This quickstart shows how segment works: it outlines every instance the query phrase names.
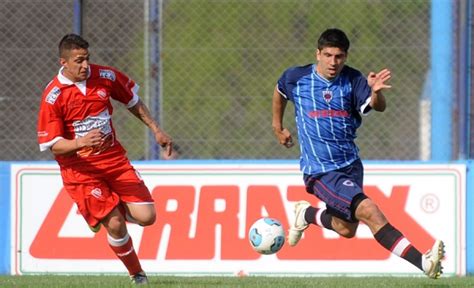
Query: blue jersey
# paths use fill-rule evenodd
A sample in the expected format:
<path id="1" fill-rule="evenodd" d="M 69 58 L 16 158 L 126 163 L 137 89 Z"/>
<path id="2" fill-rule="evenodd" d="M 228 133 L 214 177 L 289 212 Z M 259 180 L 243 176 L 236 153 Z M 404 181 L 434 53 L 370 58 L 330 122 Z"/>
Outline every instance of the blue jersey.
<path id="1" fill-rule="evenodd" d="M 361 72 L 345 65 L 340 74 L 334 79 L 328 80 L 317 74 L 315 63 L 305 66 L 289 68 L 285 71 L 278 81 L 278 90 L 281 95 L 294 103 L 295 111 L 295 116 L 301 153 L 300 160 L 300 168 L 303 173 L 310 175 L 335 170 L 346 166 L 359 159 L 358 148 L 355 143 L 356 131 L 361 124 L 361 114 L 366 114 L 372 109 L 369 105 L 371 92 L 366 79 Z"/>

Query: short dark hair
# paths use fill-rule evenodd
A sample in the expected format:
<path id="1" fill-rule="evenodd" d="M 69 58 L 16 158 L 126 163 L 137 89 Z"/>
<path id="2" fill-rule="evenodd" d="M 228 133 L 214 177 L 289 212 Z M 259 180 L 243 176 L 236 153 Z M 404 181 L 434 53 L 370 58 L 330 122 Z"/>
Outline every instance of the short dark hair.
<path id="1" fill-rule="evenodd" d="M 78 49 L 88 49 L 89 45 L 89 43 L 80 36 L 76 34 L 67 34 L 60 40 L 59 45 L 59 56 L 62 58 L 66 58 L 66 53 L 71 50 Z"/>
<path id="2" fill-rule="evenodd" d="M 320 36 L 318 40 L 317 45 L 318 50 L 321 50 L 326 47 L 336 47 L 341 49 L 345 52 L 347 53 L 349 49 L 350 45 L 350 42 L 346 35 L 342 30 L 335 28 L 332 28 L 325 30 Z"/>

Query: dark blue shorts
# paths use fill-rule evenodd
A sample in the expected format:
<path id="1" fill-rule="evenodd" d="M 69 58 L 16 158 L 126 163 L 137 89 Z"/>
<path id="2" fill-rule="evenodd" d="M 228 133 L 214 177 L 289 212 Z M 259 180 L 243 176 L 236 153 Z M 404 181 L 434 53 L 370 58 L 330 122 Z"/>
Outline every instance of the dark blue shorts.
<path id="1" fill-rule="evenodd" d="M 349 222 L 358 222 L 354 215 L 355 209 L 362 199 L 368 198 L 363 193 L 363 167 L 362 162 L 358 159 L 349 165 L 340 169 L 315 175 L 304 175 L 304 179 L 307 192 L 315 195 L 322 201 L 326 203 L 328 213 Z"/>

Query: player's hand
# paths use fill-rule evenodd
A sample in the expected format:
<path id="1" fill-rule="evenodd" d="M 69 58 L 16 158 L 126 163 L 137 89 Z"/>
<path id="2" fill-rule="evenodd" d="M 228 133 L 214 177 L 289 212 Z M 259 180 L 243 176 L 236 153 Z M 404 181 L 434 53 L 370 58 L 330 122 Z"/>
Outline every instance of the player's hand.
<path id="1" fill-rule="evenodd" d="M 290 131 L 286 128 L 284 128 L 280 130 L 274 130 L 275 135 L 279 141 L 279 143 L 287 148 L 290 148 L 295 145 L 294 144 Z"/>
<path id="2" fill-rule="evenodd" d="M 84 136 L 79 138 L 77 138 L 77 148 L 89 147 L 93 147 L 101 145 L 103 141 L 103 134 L 101 133 L 101 129 L 97 128 L 90 131 Z"/>
<path id="3" fill-rule="evenodd" d="M 165 155 L 170 156 L 171 156 L 173 149 L 173 144 L 172 139 L 168 134 L 163 131 L 158 131 L 160 132 L 155 133 L 155 139 L 158 144 L 164 149 L 165 149 Z"/>
<path id="4" fill-rule="evenodd" d="M 372 89 L 372 91 L 377 92 L 383 89 L 390 88 L 391 88 L 391 85 L 385 83 L 391 79 L 391 71 L 388 69 L 384 69 L 377 73 L 371 72 L 368 75 L 368 79 L 367 77 L 368 84 Z"/>

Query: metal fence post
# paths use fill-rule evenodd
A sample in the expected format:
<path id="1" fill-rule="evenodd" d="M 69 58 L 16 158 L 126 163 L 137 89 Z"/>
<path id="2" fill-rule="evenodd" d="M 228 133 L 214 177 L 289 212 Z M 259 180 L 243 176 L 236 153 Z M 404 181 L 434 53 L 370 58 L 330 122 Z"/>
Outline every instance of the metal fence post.
<path id="1" fill-rule="evenodd" d="M 73 33 L 80 35 L 82 34 L 82 11 L 83 1 L 81 0 L 74 0 L 73 9 Z"/>
<path id="2" fill-rule="evenodd" d="M 150 29 L 148 30 L 149 36 L 149 57 L 150 67 L 149 65 L 150 73 L 150 93 L 149 106 L 152 113 L 161 127 L 163 125 L 161 109 L 162 89 L 162 74 L 160 54 L 161 52 L 161 22 L 162 0 L 150 0 L 149 11 L 145 11 L 149 16 Z M 148 159 L 160 159 L 160 148 L 155 139 L 151 131 L 149 133 L 149 148 Z"/>
<path id="3" fill-rule="evenodd" d="M 452 98 L 449 96 L 452 95 L 452 72 L 451 74 L 453 48 L 452 43 L 452 21 L 452 5 L 451 1 L 444 0 L 442 1 L 433 1 L 431 11 L 432 15 L 431 30 L 431 40 L 432 92 L 432 111 L 431 160 L 440 161 L 448 161 L 452 159 L 453 136 L 452 135 Z"/>

